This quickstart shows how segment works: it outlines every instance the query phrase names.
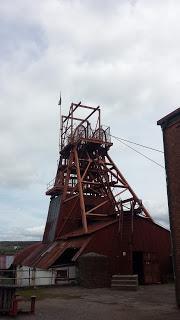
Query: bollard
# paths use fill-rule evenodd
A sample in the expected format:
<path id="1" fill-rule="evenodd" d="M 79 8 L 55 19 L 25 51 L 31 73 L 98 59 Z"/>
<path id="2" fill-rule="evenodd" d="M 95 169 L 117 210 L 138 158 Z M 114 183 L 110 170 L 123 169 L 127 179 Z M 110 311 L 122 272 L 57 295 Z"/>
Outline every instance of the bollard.
<path id="1" fill-rule="evenodd" d="M 16 297 L 15 297 L 12 302 L 12 308 L 9 313 L 10 316 L 16 316 L 18 311 L 18 303 Z"/>
<path id="2" fill-rule="evenodd" d="M 33 315 L 35 312 L 35 308 L 36 296 L 31 296 L 31 311 L 30 311 Z"/>

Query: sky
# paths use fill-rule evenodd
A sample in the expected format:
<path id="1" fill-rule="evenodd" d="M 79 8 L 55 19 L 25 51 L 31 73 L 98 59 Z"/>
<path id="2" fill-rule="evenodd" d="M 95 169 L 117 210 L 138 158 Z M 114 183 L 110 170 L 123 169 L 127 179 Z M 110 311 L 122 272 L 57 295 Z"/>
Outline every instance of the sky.
<path id="1" fill-rule="evenodd" d="M 163 145 L 161 128 L 157 124 L 157 120 L 179 107 L 180 95 L 180 25 L 179 21 L 180 11 L 180 0 L 170 0 L 62 0 L 0 0 L 0 7 L 0 174 L 0 240 L 41 240 L 48 212 L 49 198 L 45 195 L 47 183 L 55 176 L 57 167 L 59 130 L 59 111 L 58 102 L 60 89 L 62 93 L 62 113 L 66 114 L 72 101 L 102 107 L 102 123 L 111 127 L 111 134 L 162 150 Z M 165 170 L 139 155 L 115 140 L 110 154 L 129 183 L 157 222 L 168 227 L 168 214 Z M 136 147 L 134 147 L 164 166 L 163 154 Z"/>

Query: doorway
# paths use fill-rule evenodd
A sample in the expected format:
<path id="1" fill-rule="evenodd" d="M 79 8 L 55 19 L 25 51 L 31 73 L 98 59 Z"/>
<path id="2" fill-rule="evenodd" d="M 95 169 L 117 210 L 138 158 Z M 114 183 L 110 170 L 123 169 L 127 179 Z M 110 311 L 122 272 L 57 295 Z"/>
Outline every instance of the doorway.
<path id="1" fill-rule="evenodd" d="M 133 252 L 133 274 L 137 274 L 138 276 L 138 278 L 139 284 L 143 284 L 144 280 L 144 276 L 143 263 L 143 252 L 137 251 L 135 252 Z"/>

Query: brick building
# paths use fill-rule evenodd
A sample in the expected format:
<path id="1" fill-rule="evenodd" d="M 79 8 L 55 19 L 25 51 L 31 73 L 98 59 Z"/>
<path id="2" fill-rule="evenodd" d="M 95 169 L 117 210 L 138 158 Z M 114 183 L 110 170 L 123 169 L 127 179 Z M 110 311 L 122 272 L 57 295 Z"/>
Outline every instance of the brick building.
<path id="1" fill-rule="evenodd" d="M 173 112 L 158 121 L 157 124 L 161 125 L 163 133 L 164 148 L 165 156 L 165 162 L 167 178 L 167 189 L 168 197 L 169 213 L 170 221 L 171 233 L 173 249 L 174 270 L 175 274 L 176 296 L 177 304 L 180 308 L 180 107 Z"/>

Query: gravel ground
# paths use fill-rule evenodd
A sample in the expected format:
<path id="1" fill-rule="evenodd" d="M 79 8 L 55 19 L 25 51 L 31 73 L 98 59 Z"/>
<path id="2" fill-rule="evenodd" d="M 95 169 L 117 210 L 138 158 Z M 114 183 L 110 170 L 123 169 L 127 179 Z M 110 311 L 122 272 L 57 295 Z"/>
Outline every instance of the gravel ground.
<path id="1" fill-rule="evenodd" d="M 66 320 L 102 320 L 100 319 L 107 320 L 109 319 L 114 320 L 145 320 L 180 320 L 180 309 L 176 308 L 175 302 L 174 285 L 170 284 L 161 285 L 140 286 L 138 291 L 132 292 L 107 289 L 86 289 L 78 287 L 68 287 L 48 288 L 38 289 L 34 292 L 37 296 L 36 311 L 35 315 L 19 314 L 16 319 L 23 320 L 41 319 Z M 0 319 L 10 319 L 11 317 L 3 317 Z"/>

